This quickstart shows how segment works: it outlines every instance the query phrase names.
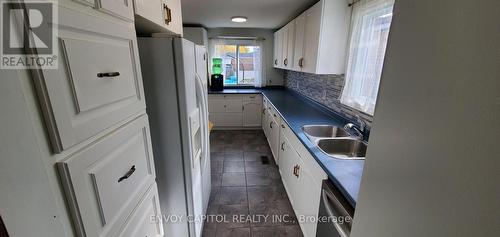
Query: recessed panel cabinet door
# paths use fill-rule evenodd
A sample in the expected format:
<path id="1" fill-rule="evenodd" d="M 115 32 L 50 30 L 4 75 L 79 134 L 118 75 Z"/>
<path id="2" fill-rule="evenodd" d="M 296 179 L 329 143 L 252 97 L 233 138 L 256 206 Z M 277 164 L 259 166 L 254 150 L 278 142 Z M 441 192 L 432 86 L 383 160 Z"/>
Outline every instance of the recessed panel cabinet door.
<path id="1" fill-rule="evenodd" d="M 316 73 L 318 54 L 318 49 L 320 37 L 321 14 L 322 10 L 322 0 L 312 7 L 305 12 L 306 16 L 305 32 L 304 53 L 303 51 L 304 57 L 302 71 L 310 73 Z"/>
<path id="2" fill-rule="evenodd" d="M 164 0 L 163 3 L 163 26 L 170 31 L 181 36 L 182 36 L 183 32 L 182 21 L 181 0 Z"/>
<path id="3" fill-rule="evenodd" d="M 246 127 L 257 127 L 261 125 L 261 108 L 262 108 L 261 104 L 253 102 L 249 103 L 247 103 L 243 105 L 243 126 Z"/>
<path id="4" fill-rule="evenodd" d="M 297 71 L 301 71 L 303 66 L 304 56 L 304 44 L 305 32 L 306 14 L 304 13 L 295 19 L 294 45 L 294 49 L 293 52 L 294 52 L 292 69 Z"/>
<path id="5" fill-rule="evenodd" d="M 100 10 L 101 10 L 116 16 L 122 18 L 132 21 L 133 19 L 133 5 L 132 0 L 100 0 Z"/>
<path id="6" fill-rule="evenodd" d="M 128 25 L 117 24 L 105 21 L 70 10 L 60 8 L 59 12 L 60 16 L 59 34 L 57 39 L 59 43 L 58 57 L 58 69 L 45 70 L 41 69 L 35 75 L 35 81 L 45 117 L 51 141 L 55 152 L 60 152 L 95 135 L 109 127 L 136 115 L 145 109 L 142 79 L 139 65 L 135 31 L 132 24 Z"/>
<path id="7" fill-rule="evenodd" d="M 61 179 L 68 198 L 69 207 L 79 236 L 94 236 L 98 237 L 115 236 L 121 229 L 143 195 L 155 182 L 155 171 L 147 116 L 143 115 L 130 123 L 70 156 L 62 161 L 58 162 L 58 167 L 61 174 Z"/>

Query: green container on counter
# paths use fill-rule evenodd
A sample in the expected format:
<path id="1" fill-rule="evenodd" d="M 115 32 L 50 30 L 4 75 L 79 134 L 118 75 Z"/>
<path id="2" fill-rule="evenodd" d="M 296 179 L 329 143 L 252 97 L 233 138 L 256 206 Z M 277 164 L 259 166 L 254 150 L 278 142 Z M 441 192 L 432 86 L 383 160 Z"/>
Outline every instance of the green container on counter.
<path id="1" fill-rule="evenodd" d="M 223 71 L 222 66 L 222 58 L 213 58 L 212 61 L 212 73 L 215 74 L 222 74 Z"/>

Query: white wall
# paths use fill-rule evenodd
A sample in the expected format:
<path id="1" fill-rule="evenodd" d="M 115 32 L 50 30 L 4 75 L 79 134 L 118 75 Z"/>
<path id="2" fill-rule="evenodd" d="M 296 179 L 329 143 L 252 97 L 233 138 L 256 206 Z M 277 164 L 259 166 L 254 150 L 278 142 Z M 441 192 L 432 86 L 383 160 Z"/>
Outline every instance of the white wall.
<path id="1" fill-rule="evenodd" d="M 500 131 L 500 27 L 500 2 L 495 0 L 472 1 L 468 0 L 424 0 L 412 1 L 396 0 L 395 12 L 374 120 L 351 237 L 442 236 L 497 236 L 500 232 L 500 152 L 498 143 Z"/>
<path id="2" fill-rule="evenodd" d="M 274 56 L 274 30 L 266 29 L 244 28 L 212 28 L 208 30 L 208 37 L 210 38 L 220 36 L 225 36 L 248 37 L 258 37 L 265 38 L 264 44 L 265 58 L 266 74 L 267 85 L 283 85 L 283 71 L 279 69 L 275 69 L 272 64 Z"/>

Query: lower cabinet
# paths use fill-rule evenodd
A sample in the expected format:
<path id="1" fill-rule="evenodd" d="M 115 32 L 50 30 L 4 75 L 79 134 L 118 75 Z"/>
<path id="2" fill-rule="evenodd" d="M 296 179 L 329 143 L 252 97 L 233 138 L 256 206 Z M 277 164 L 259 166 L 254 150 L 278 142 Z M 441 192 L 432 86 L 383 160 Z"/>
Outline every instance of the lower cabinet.
<path id="1" fill-rule="evenodd" d="M 163 236 L 162 216 L 161 216 L 158 197 L 158 193 L 156 185 L 153 185 L 149 190 L 136 209 L 136 212 L 131 215 L 130 220 L 126 225 L 122 232 L 120 233 L 119 237 L 143 237 L 141 236 L 150 237 L 156 237 Z"/>
<path id="2" fill-rule="evenodd" d="M 108 135 L 64 160 L 57 163 L 66 194 L 70 211 L 73 216 L 74 224 L 78 236 L 115 236 L 122 231 L 123 226 L 129 222 L 129 216 L 137 210 L 145 195 L 156 195 L 155 171 L 147 116 L 143 115 L 116 131 Z M 154 213 L 160 214 L 159 206 L 155 205 Z"/>
<path id="3" fill-rule="evenodd" d="M 262 121 L 261 117 L 262 111 L 262 96 L 258 94 L 243 95 L 235 94 L 224 95 L 220 94 L 209 95 L 209 120 L 214 123 L 216 129 L 229 129 L 252 128 L 256 128 L 262 126 Z"/>
<path id="4" fill-rule="evenodd" d="M 269 128 L 263 127 L 264 131 L 268 130 L 267 135 L 268 140 L 278 165 L 283 183 L 296 215 L 299 219 L 299 224 L 305 237 L 311 237 L 316 236 L 316 227 L 317 223 L 310 220 L 317 218 L 320 204 L 321 190 L 322 181 L 327 178 L 326 174 L 309 152 L 303 145 L 283 119 L 278 115 L 276 119 L 273 114 L 279 114 L 275 107 L 273 107 L 270 101 L 267 101 L 267 118 L 270 122 Z"/>

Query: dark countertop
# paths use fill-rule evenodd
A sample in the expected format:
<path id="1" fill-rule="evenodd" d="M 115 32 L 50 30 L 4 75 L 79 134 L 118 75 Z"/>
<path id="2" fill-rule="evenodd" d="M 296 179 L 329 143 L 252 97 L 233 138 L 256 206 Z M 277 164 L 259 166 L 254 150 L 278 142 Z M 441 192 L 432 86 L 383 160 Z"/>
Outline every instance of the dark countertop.
<path id="1" fill-rule="evenodd" d="M 301 129 L 303 125 L 325 124 L 343 127 L 347 122 L 345 119 L 330 112 L 313 102 L 289 90 L 281 88 L 264 89 L 226 89 L 223 91 L 209 91 L 209 94 L 264 94 L 271 102 L 281 114 L 285 121 L 302 143 L 325 171 L 329 178 L 344 195 L 349 202 L 354 206 L 356 205 L 361 179 L 364 164 L 364 160 L 344 160 L 331 158 L 321 152 L 317 146 L 308 139 Z"/>

